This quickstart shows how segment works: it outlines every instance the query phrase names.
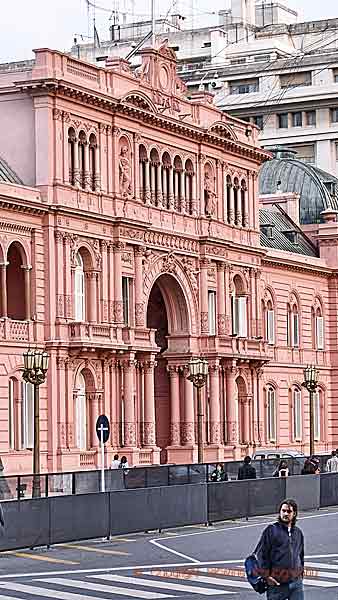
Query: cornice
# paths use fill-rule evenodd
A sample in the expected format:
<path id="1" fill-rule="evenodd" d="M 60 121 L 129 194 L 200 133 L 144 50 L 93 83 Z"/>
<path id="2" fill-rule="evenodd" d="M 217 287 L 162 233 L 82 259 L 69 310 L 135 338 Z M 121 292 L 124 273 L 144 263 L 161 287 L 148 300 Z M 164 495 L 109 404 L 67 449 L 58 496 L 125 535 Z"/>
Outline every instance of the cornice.
<path id="1" fill-rule="evenodd" d="M 266 258 L 262 260 L 262 266 L 267 266 L 279 269 L 287 270 L 295 272 L 301 272 L 309 274 L 314 274 L 323 278 L 330 278 L 336 275 L 332 270 L 328 268 L 324 269 L 323 267 L 317 269 L 312 265 L 308 265 L 308 266 L 304 263 L 301 265 L 292 264 L 287 262 L 282 262 L 281 260 L 271 259 Z M 298 256 L 301 258 L 301 255 Z"/>
<path id="2" fill-rule="evenodd" d="M 22 233 L 30 233 L 36 228 L 28 226 L 15 223 L 5 222 L 7 221 L 0 221 L 0 229 L 1 231 L 5 230 L 10 231 L 14 231 Z"/>
<path id="3" fill-rule="evenodd" d="M 0 208 L 12 210 L 23 213 L 27 213 L 39 215 L 43 215 L 48 213 L 49 209 L 46 205 L 46 207 L 33 205 L 29 205 L 16 201 L 2 200 L 4 199 L 0 198 Z"/>
<path id="4" fill-rule="evenodd" d="M 269 153 L 259 148 L 248 146 L 243 143 L 228 139 L 223 138 L 207 131 L 196 125 L 184 123 L 172 118 L 149 112 L 138 107 L 122 103 L 118 99 L 105 96 L 99 93 L 92 93 L 59 80 L 40 80 L 19 82 L 15 85 L 22 91 L 30 91 L 35 94 L 39 93 L 59 95 L 69 97 L 77 100 L 89 105 L 94 106 L 115 114 L 124 115 L 138 122 L 142 121 L 153 126 L 178 134 L 183 137 L 187 137 L 201 143 L 222 148 L 231 155 L 245 157 L 259 164 L 265 161 L 270 156 Z"/>

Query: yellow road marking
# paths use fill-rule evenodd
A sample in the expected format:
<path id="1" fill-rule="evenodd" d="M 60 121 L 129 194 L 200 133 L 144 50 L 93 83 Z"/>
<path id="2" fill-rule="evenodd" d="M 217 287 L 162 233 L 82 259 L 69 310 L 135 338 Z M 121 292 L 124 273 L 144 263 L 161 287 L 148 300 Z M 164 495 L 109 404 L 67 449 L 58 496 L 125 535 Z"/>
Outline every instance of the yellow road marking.
<path id="1" fill-rule="evenodd" d="M 126 552 L 120 551 L 110 550 L 84 546 L 75 544 L 58 544 L 58 547 L 65 547 L 73 549 L 81 550 L 85 551 L 102 553 L 107 554 L 120 555 L 125 556 L 129 556 L 130 554 Z"/>
<path id="2" fill-rule="evenodd" d="M 78 562 L 56 558 L 52 558 L 47 556 L 28 554 L 30 553 L 11 551 L 6 551 L 8 552 L 3 552 L 3 554 L 10 554 L 18 557 L 27 558 L 35 560 L 46 561 L 54 563 L 59 563 L 76 565 L 81 563 Z"/>

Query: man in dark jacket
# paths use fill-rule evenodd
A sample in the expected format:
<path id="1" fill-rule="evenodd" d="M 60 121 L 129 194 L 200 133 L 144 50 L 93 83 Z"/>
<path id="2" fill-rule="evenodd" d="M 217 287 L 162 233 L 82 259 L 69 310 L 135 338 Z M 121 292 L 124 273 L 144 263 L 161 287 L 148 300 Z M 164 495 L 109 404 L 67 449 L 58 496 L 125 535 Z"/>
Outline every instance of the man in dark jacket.
<path id="1" fill-rule="evenodd" d="M 304 540 L 302 531 L 296 525 L 298 508 L 295 500 L 287 499 L 280 504 L 278 521 L 268 526 L 263 532 L 256 550 L 260 573 L 266 580 L 268 584 L 267 595 L 268 600 L 304 600 L 303 583 L 304 561 Z"/>
<path id="2" fill-rule="evenodd" d="M 238 480 L 252 479 L 256 479 L 256 469 L 250 464 L 251 462 L 251 457 L 247 455 L 244 459 L 244 463 L 240 468 L 239 466 L 238 475 Z"/>

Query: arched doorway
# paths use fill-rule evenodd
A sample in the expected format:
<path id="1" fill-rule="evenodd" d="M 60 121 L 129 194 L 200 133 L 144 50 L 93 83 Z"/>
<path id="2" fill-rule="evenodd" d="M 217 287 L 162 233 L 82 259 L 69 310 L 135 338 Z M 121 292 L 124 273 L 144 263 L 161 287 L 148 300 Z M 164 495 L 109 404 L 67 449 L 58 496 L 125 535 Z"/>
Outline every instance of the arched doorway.
<path id="1" fill-rule="evenodd" d="M 156 358 L 156 364 L 154 380 L 156 436 L 156 446 L 161 449 L 160 457 L 161 463 L 167 462 L 167 454 L 166 449 L 170 444 L 170 424 L 171 420 L 170 405 L 170 388 L 167 367 L 168 355 L 172 359 L 174 354 L 179 354 L 182 362 L 181 354 L 188 351 L 187 336 L 189 332 L 189 317 L 186 299 L 180 286 L 173 276 L 166 274 L 159 277 L 154 284 L 149 297 L 147 311 L 147 327 L 155 330 L 155 341 L 160 350 Z"/>

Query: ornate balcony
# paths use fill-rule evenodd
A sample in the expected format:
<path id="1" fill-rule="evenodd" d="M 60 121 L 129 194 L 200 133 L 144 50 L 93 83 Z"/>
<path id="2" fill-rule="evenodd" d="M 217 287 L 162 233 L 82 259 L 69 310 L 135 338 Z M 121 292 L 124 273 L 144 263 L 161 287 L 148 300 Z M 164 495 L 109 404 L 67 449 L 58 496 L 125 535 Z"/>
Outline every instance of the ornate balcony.
<path id="1" fill-rule="evenodd" d="M 0 341 L 21 342 L 30 342 L 33 338 L 33 323 L 29 321 L 23 321 L 13 320 L 6 318 L 0 319 Z"/>

